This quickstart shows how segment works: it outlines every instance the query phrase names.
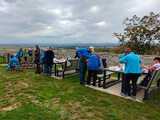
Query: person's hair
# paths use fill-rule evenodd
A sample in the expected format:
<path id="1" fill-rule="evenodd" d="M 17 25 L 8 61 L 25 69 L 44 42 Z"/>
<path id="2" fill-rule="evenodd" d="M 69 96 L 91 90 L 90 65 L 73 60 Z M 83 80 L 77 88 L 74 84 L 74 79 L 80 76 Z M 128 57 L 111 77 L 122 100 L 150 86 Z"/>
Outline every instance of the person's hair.
<path id="1" fill-rule="evenodd" d="M 128 53 L 132 51 L 130 47 L 126 47 L 124 51 Z"/>
<path id="2" fill-rule="evenodd" d="M 39 45 L 36 45 L 36 49 L 39 49 Z"/>
<path id="3" fill-rule="evenodd" d="M 160 62 L 160 57 L 155 57 L 153 60 L 155 61 L 156 60 Z"/>
<path id="4" fill-rule="evenodd" d="M 11 55 L 10 58 L 13 58 L 14 56 L 15 55 Z"/>

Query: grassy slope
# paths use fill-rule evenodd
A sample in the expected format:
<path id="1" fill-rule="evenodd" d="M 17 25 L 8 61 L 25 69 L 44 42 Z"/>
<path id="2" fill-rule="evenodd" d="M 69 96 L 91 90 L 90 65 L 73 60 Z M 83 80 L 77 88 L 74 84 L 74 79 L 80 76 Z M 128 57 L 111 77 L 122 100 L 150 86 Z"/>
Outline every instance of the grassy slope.
<path id="1" fill-rule="evenodd" d="M 84 87 L 79 84 L 77 76 L 69 77 L 64 80 L 55 80 L 51 78 L 40 75 L 35 75 L 33 71 L 16 73 L 6 72 L 4 68 L 0 66 L 0 120 L 73 120 L 132 120 L 160 120 L 160 106 L 159 99 L 160 101 L 160 96 L 155 97 L 154 100 L 147 101 L 143 104 L 134 102 L 110 95 L 106 94 Z M 17 108 L 11 111 L 5 112 L 5 108 L 9 108 L 16 106 Z"/>

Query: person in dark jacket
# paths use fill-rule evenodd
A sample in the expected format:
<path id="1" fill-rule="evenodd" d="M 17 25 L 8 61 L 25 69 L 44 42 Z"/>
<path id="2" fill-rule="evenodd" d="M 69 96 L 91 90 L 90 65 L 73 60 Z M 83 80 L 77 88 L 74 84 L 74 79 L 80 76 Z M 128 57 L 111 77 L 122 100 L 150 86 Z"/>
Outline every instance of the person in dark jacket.
<path id="1" fill-rule="evenodd" d="M 49 47 L 49 48 L 46 52 L 45 50 L 44 57 L 44 73 L 47 75 L 51 76 L 52 74 L 53 61 L 54 57 L 54 53 L 51 47 Z"/>
<path id="2" fill-rule="evenodd" d="M 97 75 L 99 71 L 101 65 L 100 58 L 99 56 L 93 53 L 88 59 L 87 61 L 88 75 L 87 80 L 87 84 L 90 85 L 91 84 L 91 80 L 93 80 L 93 86 L 96 86 Z"/>
<path id="3" fill-rule="evenodd" d="M 38 45 L 36 45 L 35 56 L 35 60 L 34 61 L 36 65 L 36 69 L 35 73 L 36 73 L 40 74 L 41 73 L 40 62 L 40 49 Z"/>

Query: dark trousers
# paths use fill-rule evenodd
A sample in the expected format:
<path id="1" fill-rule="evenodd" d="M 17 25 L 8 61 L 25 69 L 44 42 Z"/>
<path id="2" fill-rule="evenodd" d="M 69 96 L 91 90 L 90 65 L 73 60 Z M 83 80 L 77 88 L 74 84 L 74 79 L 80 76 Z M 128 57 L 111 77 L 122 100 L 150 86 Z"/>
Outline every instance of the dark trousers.
<path id="1" fill-rule="evenodd" d="M 136 96 L 137 90 L 137 81 L 140 75 L 141 74 L 133 73 L 129 73 L 124 75 L 124 80 L 121 81 L 123 81 L 122 84 L 123 93 L 129 96 L 134 95 L 132 96 Z"/>
<path id="2" fill-rule="evenodd" d="M 21 57 L 18 57 L 19 64 L 21 64 Z"/>
<path id="3" fill-rule="evenodd" d="M 122 74 L 122 81 L 121 92 L 125 94 L 126 94 L 126 90 L 125 85 L 126 85 L 125 80 L 126 82 L 125 77 L 125 76 L 126 75 Z"/>
<path id="4" fill-rule="evenodd" d="M 93 80 L 93 86 L 96 86 L 97 75 L 98 71 L 96 70 L 88 70 L 87 84 L 90 85 L 92 80 Z"/>
<path id="5" fill-rule="evenodd" d="M 53 65 L 51 64 L 44 64 L 44 73 L 50 76 L 52 75 L 52 69 Z"/>
<path id="6" fill-rule="evenodd" d="M 152 73 L 150 71 L 145 77 L 141 83 L 139 84 L 146 87 L 148 84 L 152 76 Z"/>
<path id="7" fill-rule="evenodd" d="M 26 63 L 27 61 L 27 57 L 25 55 L 24 60 Z"/>
<path id="8" fill-rule="evenodd" d="M 40 74 L 41 72 L 41 68 L 39 63 L 34 64 L 36 65 L 36 69 L 35 73 L 36 73 Z"/>
<path id="9" fill-rule="evenodd" d="M 80 84 L 85 84 L 85 77 L 86 75 L 87 67 L 86 63 L 80 61 L 79 63 L 79 67 L 80 77 Z"/>

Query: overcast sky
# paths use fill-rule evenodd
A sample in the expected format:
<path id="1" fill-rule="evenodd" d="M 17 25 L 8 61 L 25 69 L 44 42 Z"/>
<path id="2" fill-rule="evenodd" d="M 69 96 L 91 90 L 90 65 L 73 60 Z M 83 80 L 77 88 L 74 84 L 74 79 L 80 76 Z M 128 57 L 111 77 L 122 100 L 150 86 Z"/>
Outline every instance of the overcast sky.
<path id="1" fill-rule="evenodd" d="M 140 16 L 147 14 L 152 11 L 157 13 L 160 12 L 160 0 L 0 0 L 0 43 L 43 43 L 47 42 L 52 43 L 75 43 L 82 42 L 80 43 L 90 42 L 94 43 L 107 42 L 118 42 L 112 35 L 113 32 L 121 32 L 123 29 L 122 23 L 125 18 L 132 16 L 136 14 Z"/>

